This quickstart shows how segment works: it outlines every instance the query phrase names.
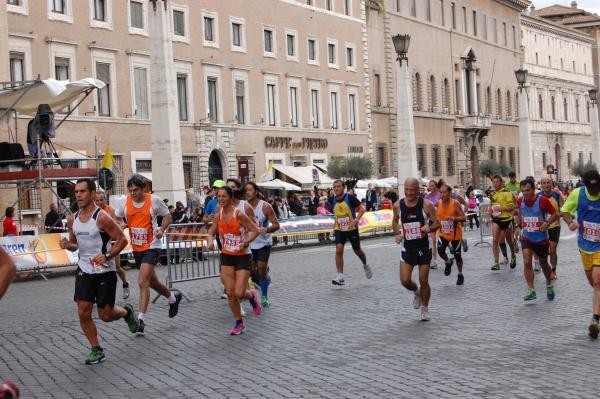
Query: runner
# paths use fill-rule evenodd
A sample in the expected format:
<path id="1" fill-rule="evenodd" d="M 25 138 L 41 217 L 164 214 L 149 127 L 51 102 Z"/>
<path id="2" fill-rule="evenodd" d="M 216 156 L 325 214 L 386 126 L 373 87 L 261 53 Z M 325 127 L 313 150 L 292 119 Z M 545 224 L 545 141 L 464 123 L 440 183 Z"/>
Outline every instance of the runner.
<path id="1" fill-rule="evenodd" d="M 246 197 L 254 212 L 259 234 L 257 238 L 250 243 L 250 248 L 252 253 L 253 267 L 258 269 L 258 282 L 261 292 L 261 304 L 263 308 L 270 305 L 268 297 L 268 288 L 271 281 L 269 274 L 269 270 L 268 263 L 270 255 L 272 243 L 272 238 L 271 234 L 279 229 L 279 224 L 274 211 L 270 204 L 259 198 L 260 191 L 257 185 L 253 182 L 248 182 L 245 187 Z"/>
<path id="2" fill-rule="evenodd" d="M 559 241 L 561 230 L 560 219 L 553 223 L 549 226 L 548 231 L 550 244 L 549 249 L 549 257 L 552 270 L 552 278 L 554 281 L 557 277 L 556 273 L 558 260 L 557 251 L 557 246 Z M 550 177 L 544 177 L 541 179 L 542 195 L 548 199 L 556 210 L 558 212 L 564 203 L 564 198 L 560 190 L 556 189 L 552 180 Z"/>
<path id="3" fill-rule="evenodd" d="M 535 192 L 535 184 L 533 180 L 527 179 L 521 181 L 520 186 L 523 196 L 518 199 L 518 213 L 515 220 L 517 229 L 521 231 L 521 236 L 522 252 L 524 264 L 524 276 L 528 287 L 528 291 L 524 298 L 525 301 L 530 301 L 536 299 L 536 293 L 534 289 L 534 274 L 532 262 L 534 254 L 537 255 L 546 280 L 547 300 L 553 300 L 555 296 L 555 292 L 552 283 L 551 269 L 548 262 L 549 244 L 548 228 L 559 219 L 559 215 L 556 209 L 546 197 L 540 194 Z M 545 215 L 550 215 L 547 219 Z"/>
<path id="4" fill-rule="evenodd" d="M 514 198 L 518 198 L 521 191 L 520 188 L 520 184 L 517 180 L 515 171 L 510 171 L 508 175 L 510 181 L 505 184 L 506 189 L 512 193 Z M 513 229 L 513 240 L 515 249 L 515 253 L 519 253 L 519 245 L 520 237 L 518 234 L 517 229 Z M 513 221 L 513 228 L 514 226 L 514 219 Z"/>
<path id="5" fill-rule="evenodd" d="M 364 213 L 364 209 L 358 199 L 354 196 L 345 192 L 345 185 L 343 181 L 338 179 L 333 182 L 334 195 L 332 199 L 332 207 L 335 220 L 335 233 L 336 253 L 335 260 L 337 272 L 337 277 L 331 281 L 334 286 L 345 286 L 345 280 L 343 272 L 344 266 L 344 249 L 346 241 L 350 241 L 353 250 L 362 262 L 366 278 L 371 280 L 372 276 L 372 271 L 370 267 L 367 263 L 366 255 L 361 248 L 358 226 L 358 222 Z"/>
<path id="6" fill-rule="evenodd" d="M 511 252 L 510 268 L 513 269 L 516 267 L 516 258 L 513 237 L 513 231 L 511 225 L 513 221 L 512 212 L 515 207 L 515 200 L 512 193 L 505 188 L 503 180 L 500 175 L 495 175 L 492 179 L 495 192 L 491 196 L 492 205 L 491 208 L 493 239 L 493 245 L 492 247 L 494 259 L 494 263 L 490 270 L 499 270 L 499 253 L 501 249 L 507 263 L 508 263 L 505 240 L 509 245 Z"/>
<path id="7" fill-rule="evenodd" d="M 123 318 L 127 322 L 130 332 L 135 333 L 140 325 L 136 319 L 132 305 L 126 303 L 123 308 L 115 306 L 116 287 L 117 281 L 115 259 L 127 244 L 127 238 L 111 216 L 95 205 L 93 201 L 96 189 L 95 182 L 89 179 L 80 179 L 75 186 L 75 194 L 79 210 L 68 218 L 69 238 L 62 238 L 59 243 L 60 247 L 72 251 L 78 251 L 79 258 L 75 284 L 74 300 L 76 301 L 80 325 L 91 346 L 91 350 L 85 362 L 87 365 L 99 363 L 106 359 L 103 349 L 99 344 L 96 326 L 92 317 L 93 303 L 97 304 L 99 318 L 106 323 Z"/>
<path id="8" fill-rule="evenodd" d="M 122 269 L 120 256 L 118 256 L 114 259 L 116 266 L 116 272 L 118 276 L 122 282 L 123 294 L 123 299 L 125 300 L 129 298 L 130 294 L 130 290 L 129 283 L 126 278 L 126 272 Z M 101 191 L 97 191 L 94 198 L 94 201 L 97 206 L 106 212 L 119 224 L 119 222 L 114 210 L 111 206 L 107 204 L 106 200 L 105 193 Z M 124 226 L 119 226 L 122 228 Z"/>
<path id="9" fill-rule="evenodd" d="M 139 269 L 138 282 L 140 288 L 139 311 L 138 315 L 139 323 L 138 334 L 144 334 L 145 326 L 144 318 L 148 308 L 151 288 L 169 300 L 169 318 L 176 317 L 182 296 L 181 292 L 171 292 L 159 279 L 154 269 L 159 260 L 161 249 L 161 239 L 171 220 L 171 216 L 165 203 L 159 196 L 144 192 L 146 179 L 138 174 L 133 174 L 126 183 L 129 193 L 124 204 L 115 210 L 116 217 L 127 219 L 135 262 Z M 156 217 L 162 216 L 162 225 L 158 227 Z"/>
<path id="10" fill-rule="evenodd" d="M 405 197 L 394 204 L 392 225 L 397 245 L 401 243 L 400 280 L 402 285 L 407 289 L 414 292 L 413 308 L 421 310 L 421 321 L 430 321 L 428 306 L 431 292 L 428 280 L 432 251 L 432 245 L 429 234 L 441 226 L 437 216 L 435 206 L 429 201 L 419 197 L 419 184 L 416 178 L 408 178 L 404 183 Z M 412 273 L 415 266 L 419 266 L 419 286 L 412 281 Z"/>
<path id="11" fill-rule="evenodd" d="M 600 318 L 600 174 L 595 170 L 586 172 L 583 177 L 584 186 L 574 189 L 567 198 L 561 210 L 563 218 L 571 231 L 579 230 L 578 243 L 584 269 L 589 283 L 593 288 L 593 317 L 588 329 L 590 338 L 598 339 Z M 571 216 L 577 211 L 577 222 Z"/>
<path id="12" fill-rule="evenodd" d="M 437 209 L 437 205 L 442 196 L 439 190 L 439 183 L 433 180 L 430 180 L 427 185 L 429 193 L 424 196 L 424 199 L 430 201 Z M 433 251 L 431 263 L 431 269 L 437 269 L 437 252 Z M 430 235 L 431 242 L 434 243 L 436 242 L 436 232 L 431 232 Z"/>
<path id="13" fill-rule="evenodd" d="M 214 236 L 218 231 L 223 246 L 220 258 L 221 265 L 220 270 L 221 279 L 226 289 L 228 302 L 235 321 L 234 327 L 228 332 L 232 335 L 241 335 L 247 327 L 242 318 L 240 301 L 247 298 L 252 305 L 255 315 L 260 315 L 262 310 L 257 293 L 255 289 L 248 290 L 248 280 L 250 276 L 251 260 L 249 245 L 259 234 L 258 229 L 255 222 L 233 204 L 234 193 L 232 189 L 226 186 L 218 190 L 219 209 L 214 222 L 209 231 L 209 250 L 214 250 Z"/>
<path id="14" fill-rule="evenodd" d="M 450 252 L 456 261 L 458 272 L 457 285 L 463 285 L 464 281 L 463 271 L 463 261 L 461 253 L 463 232 L 462 231 L 462 224 L 466 219 L 463 209 L 459 202 L 452 198 L 452 190 L 449 185 L 445 184 L 440 187 L 442 198 L 438 203 L 437 212 L 441 227 L 438 233 L 437 248 L 438 253 L 445 263 L 445 267 L 444 274 L 449 277 L 454 259 L 449 259 L 446 253 L 446 248 L 450 245 Z"/>

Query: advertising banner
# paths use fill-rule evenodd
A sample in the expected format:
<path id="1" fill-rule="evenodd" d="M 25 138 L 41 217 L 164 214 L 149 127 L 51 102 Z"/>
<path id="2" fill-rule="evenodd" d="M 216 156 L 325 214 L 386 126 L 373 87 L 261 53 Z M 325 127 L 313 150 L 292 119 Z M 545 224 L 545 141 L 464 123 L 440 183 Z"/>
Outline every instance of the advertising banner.
<path id="1" fill-rule="evenodd" d="M 0 237 L 0 245 L 13 259 L 19 272 L 71 265 L 76 264 L 78 260 L 78 256 L 76 252 L 71 252 L 60 248 L 59 243 L 60 239 L 69 235 L 65 233 L 54 233 L 52 234 L 44 234 L 36 236 L 22 236 Z"/>

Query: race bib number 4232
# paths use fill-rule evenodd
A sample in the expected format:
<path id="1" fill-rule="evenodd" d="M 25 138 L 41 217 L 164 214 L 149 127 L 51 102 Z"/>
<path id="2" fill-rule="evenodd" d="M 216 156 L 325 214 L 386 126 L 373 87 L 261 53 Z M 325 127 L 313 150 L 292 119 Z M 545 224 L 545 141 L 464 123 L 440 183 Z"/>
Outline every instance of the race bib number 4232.
<path id="1" fill-rule="evenodd" d="M 589 222 L 587 221 L 583 221 L 582 226 L 582 236 L 585 240 L 593 242 L 600 242 L 600 223 Z"/>

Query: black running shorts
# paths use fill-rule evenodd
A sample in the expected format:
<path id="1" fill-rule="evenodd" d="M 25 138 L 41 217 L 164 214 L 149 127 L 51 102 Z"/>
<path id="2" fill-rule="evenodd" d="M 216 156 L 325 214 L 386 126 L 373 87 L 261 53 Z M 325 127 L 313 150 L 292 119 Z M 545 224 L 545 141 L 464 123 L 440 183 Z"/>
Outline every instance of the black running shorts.
<path id="1" fill-rule="evenodd" d="M 345 245 L 346 241 L 350 241 L 352 248 L 355 252 L 361 250 L 359 232 L 357 228 L 353 230 L 343 231 L 339 230 L 335 230 L 335 245 L 340 244 Z"/>
<path id="2" fill-rule="evenodd" d="M 554 243 L 558 244 L 560 237 L 561 229 L 560 225 L 559 227 L 555 227 L 547 230 L 549 236 L 549 240 Z"/>
<path id="3" fill-rule="evenodd" d="M 406 249 L 401 251 L 401 262 L 413 266 L 430 265 L 432 257 L 432 248 L 423 248 L 425 249 L 407 250 Z"/>
<path id="4" fill-rule="evenodd" d="M 269 258 L 270 256 L 271 248 L 270 244 L 266 246 L 259 249 L 251 249 L 252 255 L 252 260 L 255 262 L 261 262 L 268 263 Z"/>
<path id="5" fill-rule="evenodd" d="M 532 250 L 538 257 L 543 258 L 544 258 L 548 257 L 549 253 L 549 245 L 548 243 L 544 244 L 538 244 L 522 239 L 521 240 L 521 245 L 523 250 Z"/>
<path id="6" fill-rule="evenodd" d="M 100 308 L 107 306 L 113 307 L 115 303 L 116 290 L 117 284 L 117 276 L 115 271 L 111 271 L 99 274 L 87 274 L 78 269 L 76 275 L 74 300 L 95 303 Z"/>
<path id="7" fill-rule="evenodd" d="M 509 229 L 511 227 L 513 220 L 514 219 L 505 220 L 501 220 L 496 218 L 492 218 L 492 222 L 496 224 L 500 227 L 500 229 L 504 231 L 505 230 Z"/>
<path id="8" fill-rule="evenodd" d="M 445 237 L 438 236 L 437 248 L 439 252 L 445 252 L 447 248 L 451 245 L 451 250 L 452 252 L 456 257 L 457 253 L 459 258 L 461 253 L 462 247 L 462 240 L 456 240 L 450 241 L 444 238 Z"/>
<path id="9" fill-rule="evenodd" d="M 241 255 L 233 255 L 221 253 L 220 256 L 221 267 L 227 266 L 234 267 L 236 271 L 239 270 L 246 270 L 251 271 L 251 254 Z"/>
<path id="10" fill-rule="evenodd" d="M 158 264 L 160 258 L 161 250 L 157 248 L 152 248 L 145 251 L 137 252 L 133 251 L 136 267 L 140 268 L 143 263 L 149 264 L 154 266 Z"/>

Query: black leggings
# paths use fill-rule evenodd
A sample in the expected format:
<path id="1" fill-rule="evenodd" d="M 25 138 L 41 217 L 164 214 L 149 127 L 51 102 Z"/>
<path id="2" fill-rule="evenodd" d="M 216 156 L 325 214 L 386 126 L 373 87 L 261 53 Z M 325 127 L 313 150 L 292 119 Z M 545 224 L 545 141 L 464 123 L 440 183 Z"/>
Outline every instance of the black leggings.
<path id="1" fill-rule="evenodd" d="M 473 229 L 473 220 L 475 220 L 475 222 L 478 229 L 479 227 L 479 219 L 477 213 L 467 213 L 468 219 L 469 221 L 470 229 Z"/>

